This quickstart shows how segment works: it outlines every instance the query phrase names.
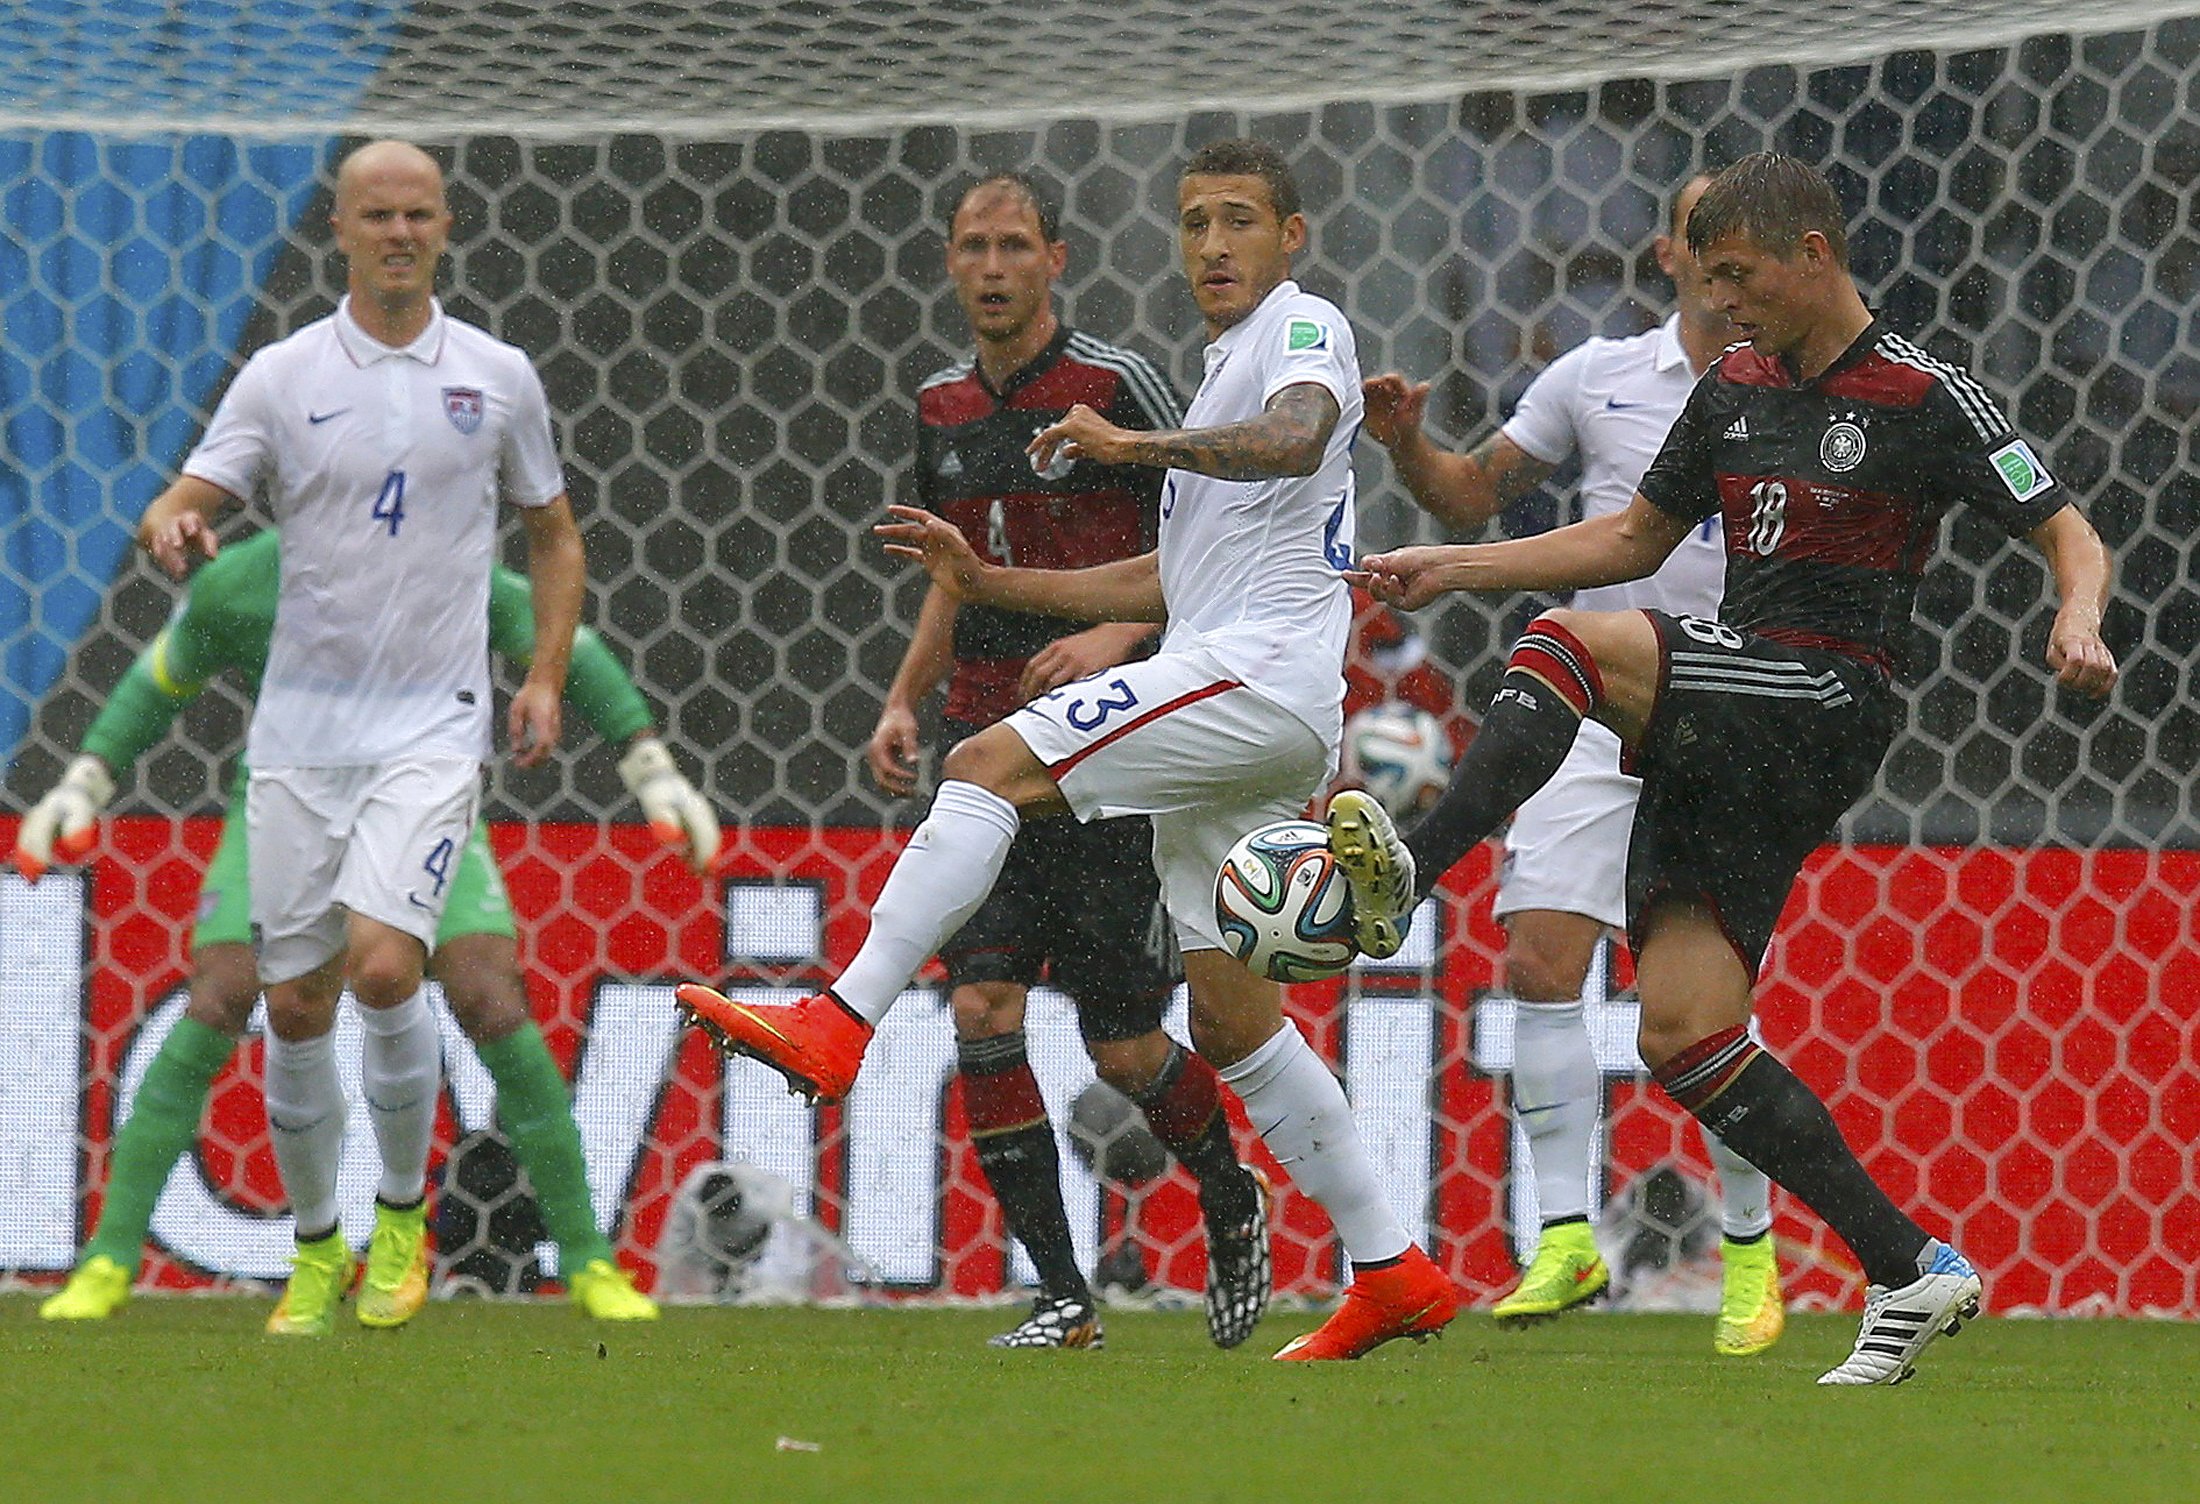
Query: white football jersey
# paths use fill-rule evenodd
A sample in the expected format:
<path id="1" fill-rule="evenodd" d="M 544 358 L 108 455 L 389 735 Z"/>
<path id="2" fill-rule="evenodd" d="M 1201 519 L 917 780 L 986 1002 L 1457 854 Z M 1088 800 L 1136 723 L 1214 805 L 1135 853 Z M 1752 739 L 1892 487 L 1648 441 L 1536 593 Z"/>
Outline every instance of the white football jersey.
<path id="1" fill-rule="evenodd" d="M 1336 306 L 1286 280 L 1247 317 L 1204 348 L 1205 376 L 1184 418 L 1186 429 L 1212 428 L 1257 418 L 1274 395 L 1295 384 L 1316 383 L 1334 395 L 1340 412 L 1318 469 L 1310 476 L 1234 482 L 1171 468 L 1160 499 L 1159 568 L 1169 621 L 1162 651 L 1197 648 L 1212 653 L 1249 688 L 1293 713 L 1320 737 L 1333 755 L 1341 739 L 1344 659 L 1351 620 L 1350 595 L 1339 571 L 1354 566 L 1356 533 L 1355 486 L 1350 453 L 1362 422 L 1361 379 L 1352 329 Z"/>
<path id="2" fill-rule="evenodd" d="M 492 752 L 486 609 L 500 497 L 524 508 L 546 505 L 565 491 L 541 381 L 526 353 L 436 309 L 421 337 L 400 350 L 376 342 L 352 319 L 347 301 L 334 313 L 255 353 L 234 381 L 183 471 L 248 501 L 261 488 L 281 533 L 278 607 L 267 665 L 246 745 L 248 767 L 343 766 L 446 754 L 485 760 Z"/>
<path id="3" fill-rule="evenodd" d="M 1556 466 L 1577 451 L 1581 454 L 1580 507 L 1582 520 L 1624 511 L 1697 382 L 1680 341 L 1677 313 L 1657 327 L 1626 339 L 1592 338 L 1553 361 L 1527 388 L 1501 432 L 1532 458 Z M 1645 579 L 1577 591 L 1570 604 L 1588 610 L 1653 609 L 1714 619 L 1723 594 L 1726 552 L 1714 516 L 1684 539 L 1654 575 Z"/>

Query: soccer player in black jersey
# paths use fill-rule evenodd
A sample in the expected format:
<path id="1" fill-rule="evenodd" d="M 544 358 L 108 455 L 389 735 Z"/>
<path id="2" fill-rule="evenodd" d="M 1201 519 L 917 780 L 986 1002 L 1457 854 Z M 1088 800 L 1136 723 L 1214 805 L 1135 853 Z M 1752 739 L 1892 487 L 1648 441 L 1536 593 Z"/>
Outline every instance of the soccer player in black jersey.
<path id="1" fill-rule="evenodd" d="M 1880 325 L 1849 276 L 1841 206 L 1822 174 L 1792 158 L 1760 153 L 1718 175 L 1688 220 L 1690 246 L 1741 341 L 1705 373 L 1627 510 L 1536 537 L 1488 545 L 1409 548 L 1362 561 L 1377 597 L 1411 609 L 1453 590 L 1568 590 L 1646 576 L 1703 517 L 1721 517 L 1729 558 L 1719 622 L 1648 612 L 1547 611 L 1520 638 L 1483 725 L 1440 804 L 1401 841 L 1373 802 L 1342 796 L 1331 814 L 1331 846 L 1390 943 L 1415 900 L 1558 768 L 1583 717 L 1594 716 L 1620 735 L 1644 780 L 1630 843 L 1627 899 L 1641 1003 L 1640 1050 L 1663 1088 L 1716 1134 L 1818 1213 L 1852 1248 L 1872 1285 L 1852 1355 L 1820 1378 L 1826 1384 L 1901 1383 L 1925 1344 L 1978 1311 L 1982 1285 L 1971 1264 L 1897 1207 L 1864 1170 L 1818 1097 L 1747 1035 L 1754 977 L 1799 867 L 1870 784 L 1902 717 L 1888 662 L 1946 510 L 1964 504 L 2043 550 L 2061 596 L 2045 654 L 2060 684 L 2098 698 L 2113 688 L 2117 666 L 2099 631 L 2111 570 L 2102 541 L 1976 381 Z"/>
<path id="2" fill-rule="evenodd" d="M 1156 1134 L 1198 1180 L 1209 1245 L 1208 1314 L 1212 1338 L 1227 1348 L 1247 1337 L 1267 1304 L 1269 1263 L 1263 1187 L 1235 1157 L 1216 1068 L 1163 1033 L 1161 1017 L 1181 970 L 1161 907 L 1149 819 L 1136 817 L 1088 822 L 1033 821 L 1020 829 L 990 897 L 940 952 L 948 972 L 965 1109 L 980 1166 L 1041 1279 L 1031 1314 L 992 1342 L 1005 1347 L 1100 1347 L 1102 1333 L 1093 1296 L 1077 1264 L 1060 1188 L 1058 1145 L 1027 1056 L 1024 1020 L 1028 987 L 1044 979 L 1071 996 L 1098 1075 L 1139 1104 Z M 1140 467 L 1064 466 L 1062 475 L 1035 475 L 1025 451 L 1033 436 L 1080 402 L 1128 429 L 1180 428 L 1182 408 L 1169 382 L 1147 359 L 1061 324 L 1050 298 L 1067 256 L 1052 207 L 1028 178 L 999 173 L 969 187 L 951 215 L 946 264 L 977 345 L 972 355 L 920 384 L 914 500 L 955 524 L 990 561 L 1060 569 L 1107 564 L 1154 548 L 1161 471 Z M 933 585 L 866 752 L 872 774 L 889 793 L 914 793 L 919 704 L 946 679 L 945 733 L 950 746 L 1057 687 L 1145 653 L 1157 633 L 1150 623 L 1084 623 L 958 601 Z"/>

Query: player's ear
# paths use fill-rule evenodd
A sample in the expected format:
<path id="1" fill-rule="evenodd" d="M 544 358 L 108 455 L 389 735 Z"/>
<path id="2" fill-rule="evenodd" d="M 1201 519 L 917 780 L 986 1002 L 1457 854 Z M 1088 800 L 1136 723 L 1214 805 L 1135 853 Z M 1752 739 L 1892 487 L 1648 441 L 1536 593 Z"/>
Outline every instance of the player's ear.
<path id="1" fill-rule="evenodd" d="M 1065 239 L 1048 243 L 1048 262 L 1051 279 L 1059 279 L 1065 274 L 1068 260 L 1068 244 Z"/>
<path id="2" fill-rule="evenodd" d="M 1295 212 L 1285 218 L 1281 227 L 1282 246 L 1286 254 L 1294 256 L 1305 248 L 1308 238 L 1308 227 L 1304 214 Z"/>

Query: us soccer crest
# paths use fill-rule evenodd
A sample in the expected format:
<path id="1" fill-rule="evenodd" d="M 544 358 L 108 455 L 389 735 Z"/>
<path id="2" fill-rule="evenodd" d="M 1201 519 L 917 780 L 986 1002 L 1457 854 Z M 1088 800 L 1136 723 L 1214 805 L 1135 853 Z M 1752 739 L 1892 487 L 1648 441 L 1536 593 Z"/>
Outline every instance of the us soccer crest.
<path id="1" fill-rule="evenodd" d="M 461 434 L 470 435 L 477 431 L 483 420 L 485 409 L 484 396 L 480 389 L 465 387 L 445 387 L 443 393 L 446 415 Z"/>
<path id="2" fill-rule="evenodd" d="M 1821 460 L 1828 472 L 1841 473 L 1855 469 L 1863 460 L 1866 450 L 1866 437 L 1861 427 L 1850 421 L 1835 422 L 1826 432 L 1821 443 Z"/>

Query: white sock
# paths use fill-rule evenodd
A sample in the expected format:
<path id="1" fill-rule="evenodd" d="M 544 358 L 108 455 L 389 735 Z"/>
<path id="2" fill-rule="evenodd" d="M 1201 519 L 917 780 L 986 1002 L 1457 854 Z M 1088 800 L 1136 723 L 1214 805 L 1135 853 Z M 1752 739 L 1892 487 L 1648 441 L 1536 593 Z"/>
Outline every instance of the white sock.
<path id="1" fill-rule="evenodd" d="M 284 1042 L 271 1031 L 266 1036 L 265 1105 L 276 1162 L 299 1232 L 319 1235 L 337 1224 L 337 1179 L 344 1145 L 347 1104 L 334 1059 L 332 1032 L 313 1039 Z"/>
<path id="2" fill-rule="evenodd" d="M 1772 1227 L 1771 1182 L 1762 1171 L 1730 1149 L 1708 1129 L 1703 1129 L 1703 1137 L 1707 1151 L 1718 1173 L 1722 1199 L 1722 1226 L 1725 1237 L 1743 1241 L 1761 1235 Z"/>
<path id="3" fill-rule="evenodd" d="M 870 929 L 855 958 L 832 984 L 832 992 L 854 1012 L 876 1026 L 924 963 L 978 910 L 991 890 L 1021 823 L 1016 807 L 978 784 L 952 780 L 939 785 L 930 811 L 895 864 L 870 915 Z"/>
<path id="4" fill-rule="evenodd" d="M 376 1194 L 386 1203 L 403 1206 L 418 1201 L 424 1192 L 427 1159 L 433 1132 L 441 1074 L 440 1039 L 422 987 L 403 1003 L 384 1009 L 361 1007 L 363 1092 L 380 1153 L 382 1173 Z"/>
<path id="5" fill-rule="evenodd" d="M 1385 1198 L 1340 1083 L 1306 1043 L 1296 1026 L 1288 1021 L 1256 1051 L 1218 1073 L 1241 1097 L 1251 1121 L 1296 1185 L 1319 1203 L 1329 1215 L 1350 1259 L 1359 1264 L 1395 1259 L 1413 1243 Z"/>
<path id="6" fill-rule="evenodd" d="M 1567 1003 L 1516 1001 L 1511 1095 L 1513 1112 L 1526 1138 L 1541 1221 L 1588 1216 L 1592 1206 L 1591 1183 L 1601 1167 L 1590 1164 L 1604 1087 L 1579 999 Z"/>

